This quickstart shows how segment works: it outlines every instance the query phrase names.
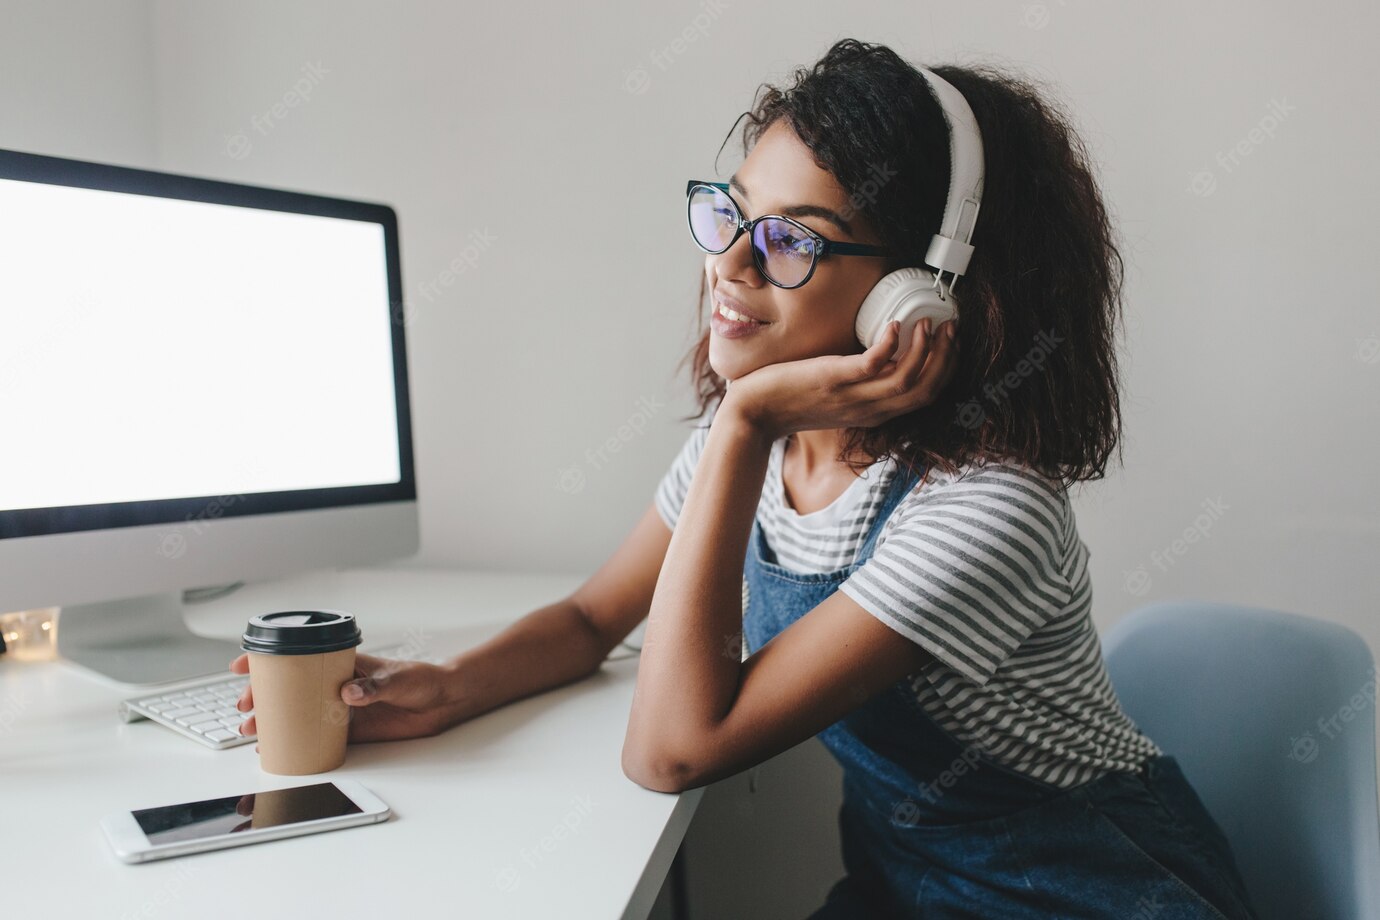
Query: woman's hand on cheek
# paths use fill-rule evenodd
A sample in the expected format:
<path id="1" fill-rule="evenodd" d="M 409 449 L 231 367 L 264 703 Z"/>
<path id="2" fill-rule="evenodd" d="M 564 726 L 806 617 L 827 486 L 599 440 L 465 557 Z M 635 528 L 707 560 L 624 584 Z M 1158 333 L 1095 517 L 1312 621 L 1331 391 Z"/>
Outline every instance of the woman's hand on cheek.
<path id="1" fill-rule="evenodd" d="M 857 355 L 829 355 L 768 365 L 735 379 L 724 397 L 724 404 L 772 440 L 802 430 L 870 427 L 933 403 L 954 374 L 958 361 L 956 340 L 949 333 L 954 321 L 947 321 L 931 334 L 928 318 L 914 327 L 911 346 L 898 362 L 891 359 L 899 344 L 898 323 L 892 322 L 874 346 Z"/>

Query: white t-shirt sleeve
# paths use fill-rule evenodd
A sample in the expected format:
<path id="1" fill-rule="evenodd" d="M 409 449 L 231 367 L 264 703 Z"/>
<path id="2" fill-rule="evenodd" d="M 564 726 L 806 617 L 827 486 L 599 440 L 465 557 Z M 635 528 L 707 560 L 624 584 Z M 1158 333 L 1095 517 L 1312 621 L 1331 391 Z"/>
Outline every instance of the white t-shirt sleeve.
<path id="1" fill-rule="evenodd" d="M 1063 489 L 1028 471 L 1008 466 L 980 468 L 925 497 L 909 496 L 894 513 L 899 516 L 870 557 L 838 589 L 886 624 L 921 645 L 940 661 L 981 687 L 1024 640 L 1067 605 L 1073 590 L 1062 572 L 1071 512 Z"/>
<path id="2" fill-rule="evenodd" d="M 673 530 L 688 491 L 693 473 L 709 433 L 709 420 L 701 420 L 698 424 L 704 425 L 692 430 L 668 470 L 663 476 L 655 492 L 655 503 L 662 520 Z"/>

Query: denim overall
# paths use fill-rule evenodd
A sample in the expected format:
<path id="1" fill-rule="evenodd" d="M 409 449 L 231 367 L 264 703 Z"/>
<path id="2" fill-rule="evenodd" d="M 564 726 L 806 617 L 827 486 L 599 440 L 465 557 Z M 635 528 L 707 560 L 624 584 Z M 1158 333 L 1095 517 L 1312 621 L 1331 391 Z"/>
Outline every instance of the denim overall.
<path id="1" fill-rule="evenodd" d="M 1083 918 L 1130 920 L 1254 917 L 1227 841 L 1169 754 L 1153 758 L 1137 773 L 1113 772 L 1071 789 L 1057 787 L 1007 768 L 971 746 L 962 745 L 922 711 L 907 676 L 875 696 L 818 735 L 843 768 L 843 802 L 838 816 L 845 872 L 810 920 L 884 918 L 1004 920 Z M 755 520 L 745 560 L 743 625 L 745 653 L 750 654 L 834 592 L 871 554 L 885 522 L 916 481 L 915 473 L 898 467 L 855 563 L 831 573 L 797 573 L 779 565 Z"/>

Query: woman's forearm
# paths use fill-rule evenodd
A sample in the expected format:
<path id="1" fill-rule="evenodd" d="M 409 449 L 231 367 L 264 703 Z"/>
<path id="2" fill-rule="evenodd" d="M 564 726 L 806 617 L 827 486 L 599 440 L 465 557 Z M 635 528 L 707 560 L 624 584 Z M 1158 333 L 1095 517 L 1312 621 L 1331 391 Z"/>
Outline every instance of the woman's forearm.
<path id="1" fill-rule="evenodd" d="M 728 715 L 737 694 L 742 673 L 736 637 L 741 631 L 741 583 L 748 538 L 760 497 L 772 441 L 725 400 L 716 414 L 683 503 L 654 594 L 645 631 L 624 756 L 638 771 L 659 769 L 680 752 L 691 748 Z"/>
<path id="2" fill-rule="evenodd" d="M 572 600 L 566 598 L 532 611 L 483 643 L 458 654 L 444 665 L 448 672 L 448 683 L 456 724 L 510 702 L 584 678 L 597 670 L 607 653 L 603 641 Z"/>

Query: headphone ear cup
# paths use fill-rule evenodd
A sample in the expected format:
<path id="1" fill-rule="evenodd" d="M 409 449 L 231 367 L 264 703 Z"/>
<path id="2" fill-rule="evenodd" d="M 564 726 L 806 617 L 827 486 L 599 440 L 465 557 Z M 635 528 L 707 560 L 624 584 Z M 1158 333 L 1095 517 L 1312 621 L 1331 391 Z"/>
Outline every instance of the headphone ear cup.
<path id="1" fill-rule="evenodd" d="M 891 272 L 880 279 L 864 300 L 859 310 L 855 323 L 855 335 L 865 348 L 871 348 L 882 336 L 888 323 L 894 320 L 900 320 L 898 349 L 893 357 L 898 360 L 907 350 L 915 327 L 923 318 L 930 317 L 932 330 L 946 320 L 957 317 L 955 300 L 951 292 L 947 300 L 941 298 L 934 288 L 935 275 L 927 269 L 916 267 L 907 267 Z"/>

